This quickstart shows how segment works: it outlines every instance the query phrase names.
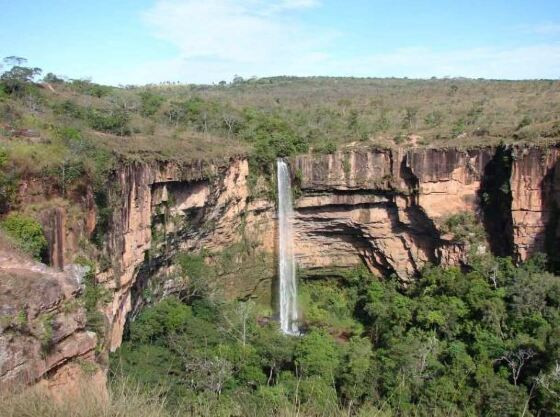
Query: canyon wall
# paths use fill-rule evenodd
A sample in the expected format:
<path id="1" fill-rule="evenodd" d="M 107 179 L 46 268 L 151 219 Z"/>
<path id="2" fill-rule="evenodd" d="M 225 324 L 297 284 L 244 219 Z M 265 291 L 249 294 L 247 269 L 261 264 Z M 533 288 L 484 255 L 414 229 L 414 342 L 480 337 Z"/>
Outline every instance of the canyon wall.
<path id="1" fill-rule="evenodd" d="M 362 149 L 321 156 L 307 155 L 295 158 L 294 175 L 299 182 L 302 196 L 297 201 L 296 232 L 299 264 L 307 268 L 352 265 L 365 261 L 379 275 L 395 274 L 402 280 L 409 280 L 427 262 L 446 265 L 458 264 L 465 256 L 463 248 L 441 232 L 441 223 L 452 214 L 465 211 L 476 213 L 485 225 L 492 250 L 499 255 L 510 255 L 521 262 L 536 252 L 554 252 L 559 230 L 557 209 L 560 196 L 559 148 L 553 147 L 544 149 L 520 147 L 502 148 L 483 147 L 469 150 L 445 149 L 422 149 L 398 150 Z"/>
<path id="2" fill-rule="evenodd" d="M 295 210 L 296 255 L 299 266 L 309 270 L 332 266 L 352 266 L 364 263 L 378 276 L 396 275 L 403 281 L 411 280 L 426 263 L 453 265 L 464 260 L 466 248 L 441 231 L 441 223 L 451 214 L 465 211 L 476 213 L 483 221 L 490 236 L 489 245 L 496 253 L 510 255 L 521 261 L 537 251 L 555 252 L 559 233 L 557 217 L 560 194 L 559 148 L 500 148 L 482 147 L 468 150 L 411 148 L 394 150 L 362 147 L 346 149 L 331 155 L 302 155 L 290 160 L 296 195 Z M 249 299 L 263 293 L 271 295 L 275 270 L 276 225 L 275 204 L 258 192 L 260 181 L 249 181 L 249 162 L 243 158 L 235 158 L 220 164 L 200 162 L 191 164 L 163 163 L 123 165 L 114 176 L 108 197 L 110 213 L 97 258 L 98 269 L 96 279 L 108 294 L 103 312 L 107 331 L 99 339 L 86 331 L 78 310 L 73 326 L 54 342 L 53 352 L 62 352 L 53 366 L 31 365 L 35 372 L 19 373 L 39 353 L 22 353 L 11 347 L 11 359 L 6 359 L 6 346 L 23 346 L 22 337 L 14 328 L 8 329 L 11 342 L 0 338 L 0 383 L 10 382 L 15 374 L 29 383 L 67 370 L 78 359 L 98 355 L 97 360 L 120 345 L 126 320 L 138 311 L 148 294 L 155 292 L 160 296 L 179 291 L 188 285 L 188 279 L 173 263 L 178 252 L 197 253 L 204 249 L 210 263 L 215 254 L 242 243 L 249 248 L 251 261 L 258 262 L 259 271 L 223 271 L 213 277 L 225 296 Z M 83 215 L 73 222 L 67 208 L 57 207 L 43 215 L 51 250 L 51 264 L 59 268 L 71 268 L 80 243 L 100 229 L 100 208 L 94 205 L 92 193 L 87 191 L 78 198 Z M 74 286 L 56 295 L 56 316 L 65 298 L 80 300 L 84 285 L 74 281 Z M 66 349 L 64 343 L 70 337 L 89 338 L 77 351 Z M 10 310 L 32 310 L 39 300 L 29 298 Z M 53 272 L 51 278 L 62 282 L 68 279 Z M 239 256 L 234 254 L 230 264 L 239 263 Z"/>

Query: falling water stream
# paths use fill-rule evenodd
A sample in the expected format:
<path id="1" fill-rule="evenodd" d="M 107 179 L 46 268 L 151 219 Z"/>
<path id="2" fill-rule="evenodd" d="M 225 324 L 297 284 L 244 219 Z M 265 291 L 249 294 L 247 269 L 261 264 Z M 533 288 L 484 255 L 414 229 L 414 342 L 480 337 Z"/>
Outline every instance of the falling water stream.
<path id="1" fill-rule="evenodd" d="M 277 164 L 278 200 L 279 238 L 279 296 L 281 329 L 284 334 L 295 335 L 299 335 L 298 322 L 297 293 L 296 270 L 295 260 L 293 246 L 293 211 L 291 181 L 288 166 L 285 161 L 278 159 Z"/>

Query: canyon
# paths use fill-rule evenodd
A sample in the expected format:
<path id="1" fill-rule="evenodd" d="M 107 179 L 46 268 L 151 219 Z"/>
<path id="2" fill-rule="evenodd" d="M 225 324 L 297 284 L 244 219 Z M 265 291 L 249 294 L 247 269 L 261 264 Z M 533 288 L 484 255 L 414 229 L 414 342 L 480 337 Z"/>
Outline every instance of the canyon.
<path id="1" fill-rule="evenodd" d="M 218 162 L 198 161 L 188 164 L 173 162 L 131 163 L 121 165 L 108 182 L 107 207 L 99 207 L 89 186 L 80 195 L 70 196 L 79 212 L 62 203 L 46 207 L 40 215 L 49 243 L 50 268 L 9 255 L 0 258 L 0 274 L 11 279 L 0 279 L 0 303 L 5 319 L 0 330 L 0 385 L 38 382 L 60 390 L 70 388 L 78 377 L 93 375 L 98 387 L 103 387 L 108 352 L 119 348 L 127 323 L 147 301 L 183 290 L 189 283 L 172 261 L 179 252 L 204 253 L 211 263 L 218 253 L 239 244 L 249 246 L 253 258 L 248 266 L 259 274 L 244 273 L 244 265 L 236 255 L 231 263 L 238 271 L 222 270 L 212 284 L 230 298 L 258 298 L 272 305 L 276 273 L 277 231 L 276 208 L 269 181 L 251 171 L 249 158 L 241 156 Z M 393 275 L 406 284 L 427 264 L 461 265 L 469 248 L 441 230 L 444 220 L 454 213 L 469 212 L 479 216 L 489 236 L 488 247 L 495 254 L 521 261 L 540 251 L 554 257 L 560 235 L 557 210 L 560 205 L 560 148 L 556 145 L 547 147 L 513 146 L 461 148 L 381 148 L 355 145 L 327 155 L 307 154 L 288 159 L 294 186 L 294 235 L 297 266 L 311 273 L 329 267 L 349 267 L 364 264 L 380 278 Z M 103 329 L 97 333 L 87 328 L 84 307 L 78 302 L 84 291 L 85 268 L 76 265 L 76 257 L 84 251 L 83 244 L 104 228 L 103 240 L 94 252 L 97 263 L 95 282 L 103 291 Z M 47 332 L 48 350 L 40 346 Z M 100 215 L 103 209 L 110 213 L 105 220 Z M 30 187 L 19 190 L 24 196 Z"/>

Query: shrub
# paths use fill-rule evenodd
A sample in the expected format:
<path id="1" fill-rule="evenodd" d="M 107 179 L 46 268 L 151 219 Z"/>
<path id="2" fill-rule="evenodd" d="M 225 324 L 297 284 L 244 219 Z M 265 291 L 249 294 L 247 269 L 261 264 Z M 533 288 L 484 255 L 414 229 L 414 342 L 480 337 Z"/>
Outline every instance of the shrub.
<path id="1" fill-rule="evenodd" d="M 42 226 L 34 219 L 18 213 L 11 213 L 0 222 L 0 226 L 10 237 L 14 238 L 21 249 L 36 259 L 41 260 L 44 255 L 47 248 L 47 241 L 43 232 Z"/>
<path id="2" fill-rule="evenodd" d="M 462 212 L 460 213 L 454 214 L 446 218 L 441 228 L 442 232 L 452 234 L 454 240 L 458 242 L 468 243 L 472 244 L 482 242 L 486 238 L 484 229 L 481 223 L 472 212 Z"/>
<path id="3" fill-rule="evenodd" d="M 93 96 L 100 98 L 108 95 L 112 92 L 114 88 L 109 86 L 101 85 L 93 83 L 88 80 L 72 80 L 71 85 L 70 83 L 71 88 L 78 92 Z"/>
<path id="4" fill-rule="evenodd" d="M 299 344 L 296 348 L 296 362 L 301 369 L 302 373 L 307 376 L 320 376 L 324 378 L 328 381 L 333 379 L 339 363 L 339 353 L 332 337 L 324 331 L 314 330 L 304 336 Z"/>
<path id="5" fill-rule="evenodd" d="M 87 119 L 89 126 L 93 129 L 122 136 L 130 135 L 131 131 L 128 125 L 130 118 L 129 114 L 123 109 L 118 109 L 108 112 L 93 109 L 88 112 Z"/>
<path id="6" fill-rule="evenodd" d="M 318 144 L 313 147 L 313 151 L 314 153 L 323 154 L 332 154 L 336 152 L 337 148 L 336 144 L 334 142 L 330 141 L 325 141 Z"/>
<path id="7" fill-rule="evenodd" d="M 162 104 L 165 100 L 162 96 L 155 94 L 149 91 L 146 91 L 139 94 L 141 101 L 141 108 L 140 113 L 144 116 L 149 117 L 154 115 L 160 108 Z"/>

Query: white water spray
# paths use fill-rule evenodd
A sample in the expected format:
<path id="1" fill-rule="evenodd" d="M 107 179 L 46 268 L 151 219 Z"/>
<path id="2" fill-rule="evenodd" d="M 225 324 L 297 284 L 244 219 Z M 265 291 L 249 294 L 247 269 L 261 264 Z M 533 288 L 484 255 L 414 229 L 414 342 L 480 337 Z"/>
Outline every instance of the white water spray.
<path id="1" fill-rule="evenodd" d="M 296 267 L 293 246 L 293 213 L 292 194 L 290 174 L 287 164 L 283 160 L 278 159 L 277 164 L 278 200 L 279 238 L 279 296 L 281 329 L 284 334 L 295 335 L 299 335 L 298 322 Z"/>

